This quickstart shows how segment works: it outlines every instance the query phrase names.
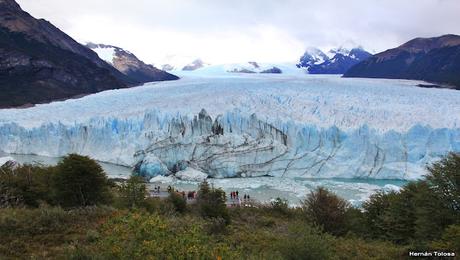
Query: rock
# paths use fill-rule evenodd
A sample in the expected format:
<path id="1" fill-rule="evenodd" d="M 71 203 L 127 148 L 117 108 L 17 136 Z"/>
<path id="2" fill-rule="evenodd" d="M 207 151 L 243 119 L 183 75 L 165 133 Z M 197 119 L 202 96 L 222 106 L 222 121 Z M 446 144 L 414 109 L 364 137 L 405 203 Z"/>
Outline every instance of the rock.
<path id="1" fill-rule="evenodd" d="M 230 73 L 245 73 L 252 74 L 257 72 L 247 69 L 244 68 L 240 69 L 234 68 L 234 69 L 227 71 Z"/>
<path id="2" fill-rule="evenodd" d="M 261 71 L 260 73 L 273 74 L 281 74 L 282 72 L 282 70 L 276 67 L 272 67 L 272 68 Z"/>
<path id="3" fill-rule="evenodd" d="M 6 157 L 1 157 L 0 160 L 0 167 L 6 166 L 8 167 L 12 167 L 14 168 L 18 166 L 20 164 L 13 158 L 8 156 Z"/>
<path id="4" fill-rule="evenodd" d="M 14 158 L 12 157 L 9 156 L 5 157 L 0 157 L 0 166 L 2 166 L 9 162 L 15 162 Z"/>

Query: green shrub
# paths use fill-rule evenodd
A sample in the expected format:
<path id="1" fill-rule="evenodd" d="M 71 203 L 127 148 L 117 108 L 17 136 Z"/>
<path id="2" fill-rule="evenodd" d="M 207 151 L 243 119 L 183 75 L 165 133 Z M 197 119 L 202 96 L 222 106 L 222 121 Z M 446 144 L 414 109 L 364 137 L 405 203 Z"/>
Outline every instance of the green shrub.
<path id="1" fill-rule="evenodd" d="M 353 207 L 351 207 L 346 210 L 345 215 L 345 224 L 344 226 L 345 232 L 361 236 L 366 236 L 367 232 L 366 225 L 364 224 L 365 222 L 364 214 L 361 210 L 361 209 Z"/>
<path id="2" fill-rule="evenodd" d="M 45 202 L 51 204 L 52 200 L 51 180 L 54 168 L 52 167 L 45 167 L 37 165 L 25 165 L 21 166 L 6 166 L 0 167 L 0 208 L 24 206 L 33 207 L 38 207 L 40 203 Z"/>
<path id="3" fill-rule="evenodd" d="M 174 218 L 169 219 L 153 214 L 151 215 L 139 213 L 117 214 L 107 221 L 101 228 L 99 232 L 101 235 L 99 240 L 89 249 L 93 258 L 112 259 L 215 259 L 219 256 L 225 259 L 241 259 L 240 251 L 232 249 L 226 245 L 212 240 L 205 232 L 201 223 L 195 219 L 191 218 L 186 218 L 178 220 Z"/>
<path id="4" fill-rule="evenodd" d="M 426 176 L 426 180 L 430 188 L 437 196 L 440 200 L 443 205 L 452 211 L 452 215 L 453 214 L 457 215 L 457 219 L 460 219 L 460 154 L 450 153 L 450 154 L 438 162 L 433 163 L 432 165 L 428 167 L 429 174 Z"/>
<path id="5" fill-rule="evenodd" d="M 460 253 L 460 225 L 452 225 L 445 229 L 445 230 L 442 236 L 439 240 L 432 242 L 431 247 L 436 250 L 440 250 L 451 251 L 455 252 L 458 256 Z"/>
<path id="6" fill-rule="evenodd" d="M 145 206 L 145 200 L 147 196 L 147 191 L 145 183 L 143 178 L 136 176 L 132 176 L 125 182 L 120 184 L 117 190 L 118 190 L 117 205 L 123 208 L 137 208 Z"/>
<path id="7" fill-rule="evenodd" d="M 384 242 L 380 241 L 368 241 L 357 238 L 345 237 L 347 238 L 342 237 L 340 238 L 336 238 L 333 244 L 334 250 L 337 258 L 342 259 L 364 259 L 362 260 L 370 259 L 379 260 L 400 259 L 404 259 L 405 256 L 407 256 L 408 248 L 398 246 L 388 241 Z"/>
<path id="8" fill-rule="evenodd" d="M 207 182 L 203 182 L 200 186 L 198 193 L 197 204 L 199 211 L 202 217 L 207 218 L 220 218 L 225 220 L 226 224 L 230 224 L 230 216 L 226 204 L 226 196 L 224 191 L 220 189 L 211 188 Z"/>
<path id="9" fill-rule="evenodd" d="M 287 236 L 283 236 L 281 240 L 277 243 L 276 247 L 284 259 L 300 260 L 303 259 L 307 260 L 328 259 L 333 259 L 335 254 L 333 246 L 333 237 L 323 233 L 319 229 L 309 226 L 302 222 L 289 225 Z"/>
<path id="10" fill-rule="evenodd" d="M 176 212 L 183 213 L 187 210 L 187 202 L 185 198 L 180 194 L 176 192 L 171 192 L 168 197 L 167 201 L 173 205 Z"/>
<path id="11" fill-rule="evenodd" d="M 327 232 L 336 235 L 342 235 L 346 232 L 345 225 L 345 215 L 347 210 L 350 206 L 347 201 L 330 192 L 324 188 L 320 187 L 313 191 L 312 191 L 302 203 L 302 208 L 308 220 L 311 221 L 321 227 Z"/>
<path id="12" fill-rule="evenodd" d="M 171 216 L 175 215 L 176 213 L 176 209 L 175 207 L 170 201 L 155 197 L 150 197 L 145 199 L 144 204 L 144 208 L 150 213 L 155 213 L 160 215 Z"/>
<path id="13" fill-rule="evenodd" d="M 70 154 L 62 159 L 57 166 L 53 181 L 53 185 L 55 193 L 55 198 L 58 204 L 65 208 L 74 207 L 81 207 L 108 203 L 110 201 L 109 182 L 104 172 L 99 164 L 88 157 L 74 154 Z"/>
<path id="14" fill-rule="evenodd" d="M 20 208 L 0 209 L 0 259 L 68 259 L 64 252 L 69 245 L 74 243 L 79 244 L 84 244 L 88 242 L 85 238 L 102 220 L 113 212 L 110 208 L 88 208 L 72 210 L 64 210 L 60 208 L 52 207 L 41 207 L 36 209 Z"/>
<path id="15" fill-rule="evenodd" d="M 446 195 L 455 193 L 455 181 L 451 181 L 453 174 L 453 170 L 450 165 L 457 159 L 452 155 L 429 167 L 428 179 L 415 182 L 410 182 L 403 187 L 399 192 L 394 192 L 386 193 L 380 192 L 371 196 L 370 199 L 363 204 L 364 214 L 364 222 L 367 232 L 369 238 L 389 240 L 398 243 L 411 244 L 418 248 L 426 248 L 430 241 L 439 239 L 446 227 L 459 222 L 458 214 L 454 211 L 455 200 L 455 196 Z M 440 191 L 443 186 L 444 192 Z"/>
<path id="16" fill-rule="evenodd" d="M 270 202 L 271 209 L 278 213 L 285 215 L 288 215 L 289 213 L 289 207 L 288 202 L 286 199 L 282 199 L 278 197 L 273 201 Z"/>

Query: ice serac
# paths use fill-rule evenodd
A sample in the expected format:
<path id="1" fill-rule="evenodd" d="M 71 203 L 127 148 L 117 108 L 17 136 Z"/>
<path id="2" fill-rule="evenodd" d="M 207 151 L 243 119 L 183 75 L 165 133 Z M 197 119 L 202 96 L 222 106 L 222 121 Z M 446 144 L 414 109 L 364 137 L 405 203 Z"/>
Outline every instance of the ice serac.
<path id="1" fill-rule="evenodd" d="M 417 125 L 404 133 L 389 131 L 382 133 L 364 126 L 352 131 L 346 132 L 334 127 L 323 128 L 311 125 L 282 122 L 271 124 L 259 119 L 255 114 L 246 115 L 236 110 L 212 118 L 204 109 L 192 118 L 178 114 L 174 115 L 152 110 L 139 120 L 119 120 L 114 118 L 94 119 L 87 125 L 79 124 L 69 127 L 59 124 L 49 124 L 35 129 L 26 129 L 14 124 L 0 126 L 0 145 L 8 152 L 42 154 L 52 156 L 59 156 L 69 153 L 78 153 L 88 155 L 99 160 L 134 166 L 138 173 L 147 177 L 170 175 L 192 168 L 205 173 L 213 178 L 268 176 L 294 177 L 346 177 L 405 179 L 415 179 L 422 176 L 425 164 L 451 150 L 460 151 L 460 130 L 438 129 Z"/>
<path id="2" fill-rule="evenodd" d="M 460 92 L 452 90 L 428 89 L 415 87 L 420 82 L 408 81 L 368 79 L 345 79 L 337 76 L 241 74 L 217 77 L 184 77 L 180 80 L 151 84 L 136 88 L 103 92 L 76 100 L 69 100 L 23 109 L 0 110 L 0 150 L 9 153 L 32 154 L 57 157 L 72 153 L 87 155 L 100 161 L 130 166 L 143 176 L 175 178 L 193 170 L 215 178 L 233 177 L 280 176 L 288 178 L 303 177 L 329 178 L 334 177 L 352 178 L 415 179 L 426 173 L 425 165 L 452 151 L 460 152 Z"/>

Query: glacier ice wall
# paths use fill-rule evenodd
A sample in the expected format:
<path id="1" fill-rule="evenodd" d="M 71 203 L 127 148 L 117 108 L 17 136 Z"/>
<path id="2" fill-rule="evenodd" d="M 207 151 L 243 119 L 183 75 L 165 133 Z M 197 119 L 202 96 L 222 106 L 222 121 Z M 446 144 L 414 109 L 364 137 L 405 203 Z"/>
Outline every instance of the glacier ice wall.
<path id="1" fill-rule="evenodd" d="M 140 119 L 95 118 L 86 123 L 76 123 L 70 126 L 59 123 L 49 123 L 35 128 L 25 128 L 14 123 L 0 125 L 0 146 L 4 152 L 13 153 L 37 154 L 48 156 L 62 156 L 69 153 L 77 153 L 90 156 L 97 160 L 135 167 L 143 176 L 169 175 L 189 167 L 199 170 L 215 178 L 261 176 L 265 175 L 285 177 L 338 177 L 349 178 L 358 177 L 387 179 L 415 179 L 423 175 L 425 164 L 451 151 L 460 151 L 460 129 L 434 129 L 428 126 L 416 125 L 405 132 L 375 130 L 365 125 L 353 130 L 343 131 L 334 126 L 324 128 L 312 125 L 280 121 L 269 123 L 258 118 L 256 114 L 247 115 L 237 109 L 212 118 L 204 109 L 193 117 L 179 114 L 173 115 L 156 110 L 148 112 Z"/>
<path id="2" fill-rule="evenodd" d="M 460 90 L 417 88 L 418 81 L 367 79 L 344 79 L 336 76 L 288 75 L 212 75 L 206 73 L 200 76 L 185 76 L 179 81 L 148 84 L 135 88 L 107 91 L 77 99 L 39 105 L 25 109 L 0 109 L 0 150 L 9 153 L 34 154 L 54 157 L 74 153 L 88 155 L 98 160 L 132 167 L 145 176 L 166 175 L 173 174 L 188 167 L 215 177 L 252 176 L 268 175 L 290 177 L 355 177 L 413 179 L 421 177 L 425 173 L 424 166 L 451 151 L 460 152 Z"/>

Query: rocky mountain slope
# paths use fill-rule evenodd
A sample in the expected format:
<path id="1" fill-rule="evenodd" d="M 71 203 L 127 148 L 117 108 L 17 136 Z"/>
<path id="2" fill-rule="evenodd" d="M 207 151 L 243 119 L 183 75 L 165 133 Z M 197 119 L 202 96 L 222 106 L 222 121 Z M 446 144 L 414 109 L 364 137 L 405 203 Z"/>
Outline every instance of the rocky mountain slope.
<path id="1" fill-rule="evenodd" d="M 40 103 L 98 92 L 104 90 L 129 87 L 138 83 L 114 69 L 99 58 L 97 54 L 78 43 L 47 21 L 40 19 L 36 19 L 26 12 L 25 13 L 14 0 L 0 0 L 0 107 L 9 107 Z"/>
<path id="2" fill-rule="evenodd" d="M 345 48 L 339 48 L 330 50 L 327 54 L 316 48 L 308 48 L 304 55 L 300 59 L 297 65 L 298 68 L 305 68 L 308 73 L 313 74 L 344 74 L 349 68 L 373 55 L 366 51 L 361 48 L 353 48 L 349 50 Z"/>
<path id="3" fill-rule="evenodd" d="M 460 89 L 460 36 L 456 35 L 445 35 L 440 37 L 428 38 L 416 38 L 396 48 L 392 49 L 376 54 L 371 58 L 356 65 L 347 72 L 344 77 L 394 78 L 423 80 L 438 83 L 453 85 L 456 89 Z"/>
<path id="4" fill-rule="evenodd" d="M 137 58 L 134 54 L 119 47 L 109 45 L 89 43 L 86 46 L 96 52 L 99 56 L 102 59 L 127 76 L 134 79 L 139 82 L 143 83 L 155 81 L 175 80 L 180 78 L 176 76 L 159 69 L 151 65 L 146 64 L 142 61 Z"/>

